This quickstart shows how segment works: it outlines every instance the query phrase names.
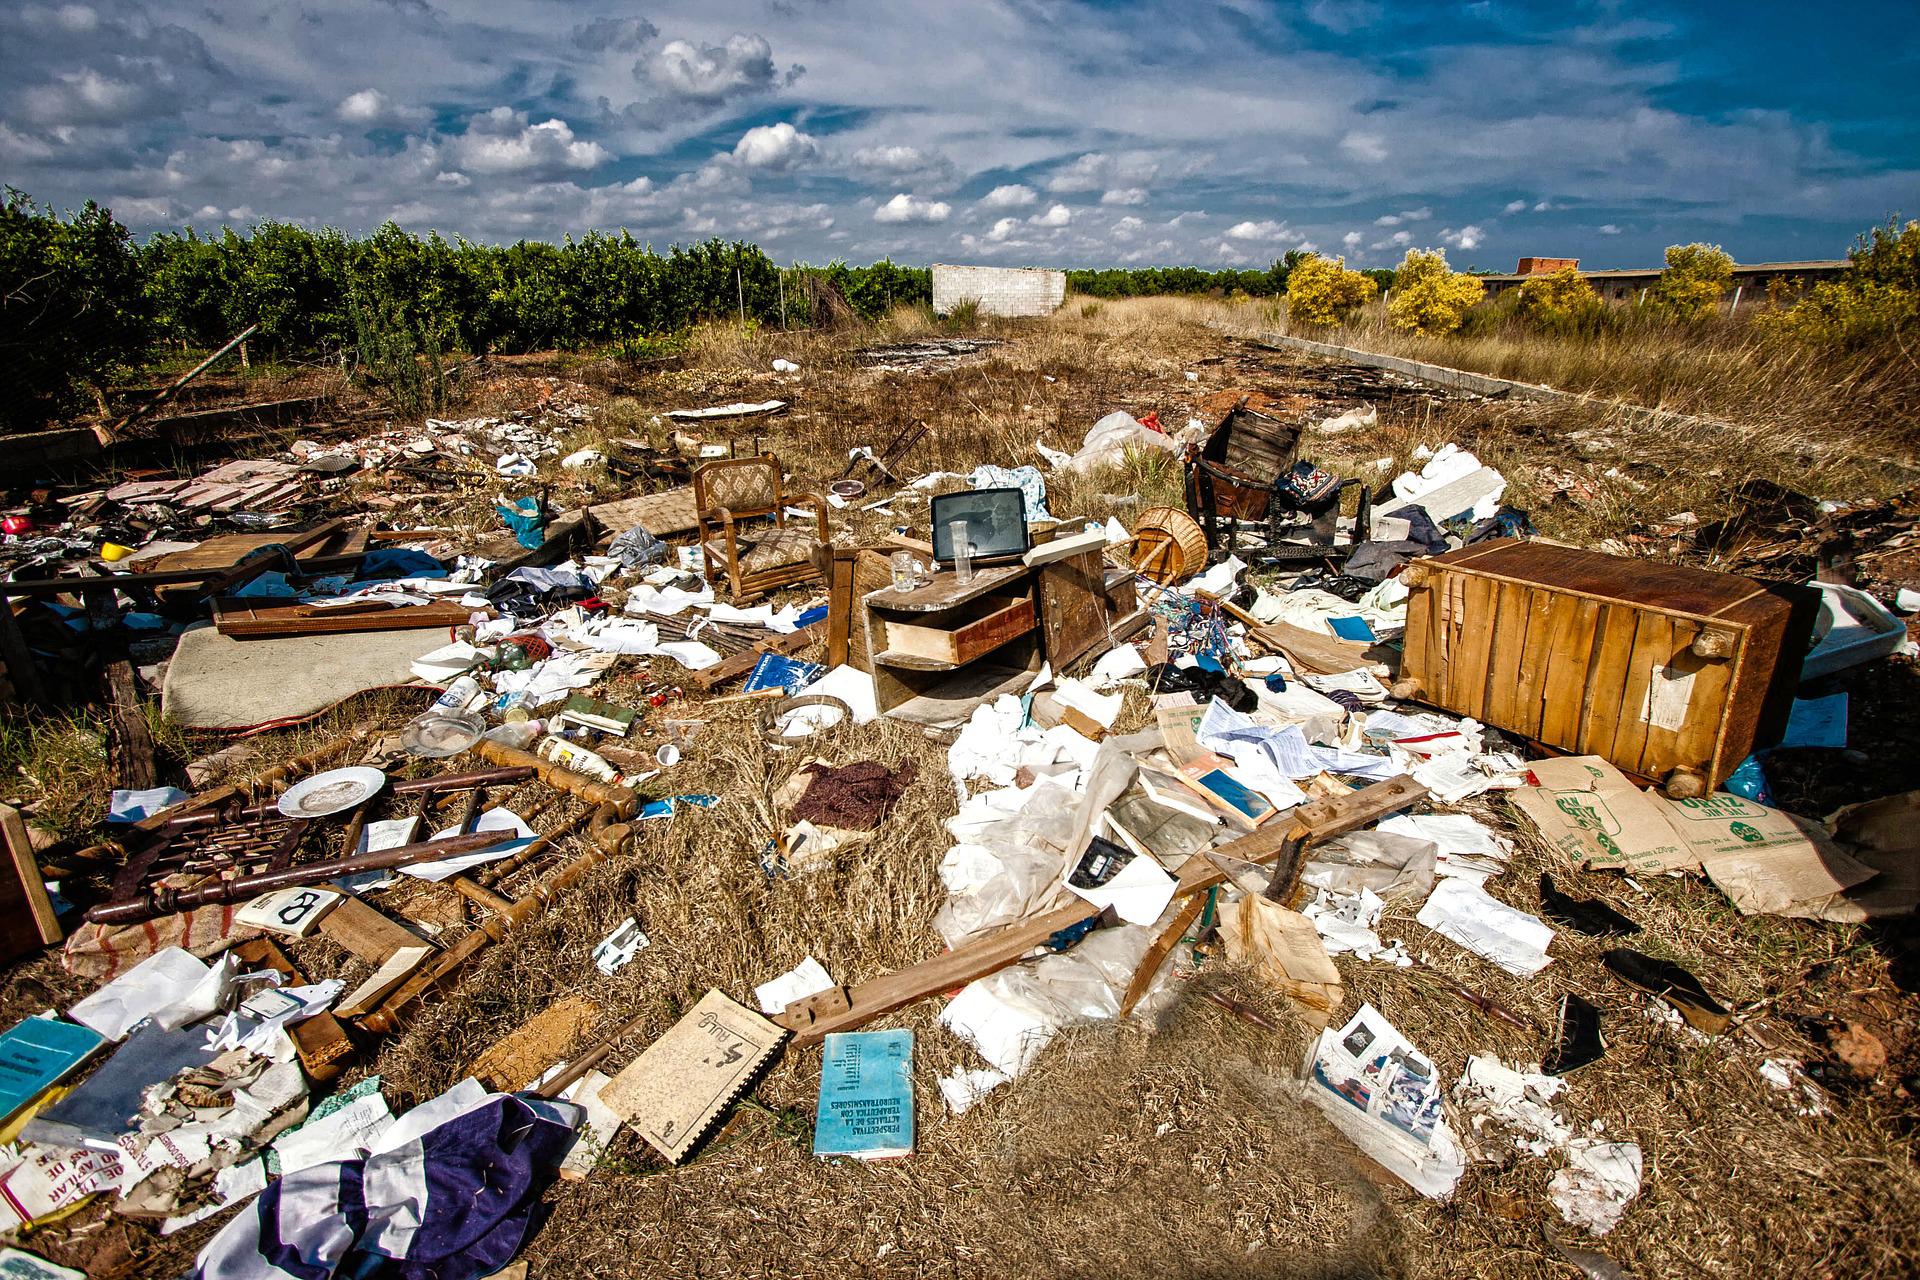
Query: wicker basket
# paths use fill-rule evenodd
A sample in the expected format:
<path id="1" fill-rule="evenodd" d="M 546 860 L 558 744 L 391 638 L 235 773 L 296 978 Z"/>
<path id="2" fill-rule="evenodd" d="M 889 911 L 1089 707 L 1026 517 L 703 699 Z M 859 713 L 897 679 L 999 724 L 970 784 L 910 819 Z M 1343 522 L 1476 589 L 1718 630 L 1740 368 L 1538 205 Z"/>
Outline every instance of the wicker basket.
<path id="1" fill-rule="evenodd" d="M 1183 510 L 1171 507 L 1156 507 L 1143 511 L 1135 528 L 1133 560 L 1138 572 L 1149 580 L 1164 586 L 1202 572 L 1207 564 L 1207 547 L 1204 533 L 1199 523 Z"/>

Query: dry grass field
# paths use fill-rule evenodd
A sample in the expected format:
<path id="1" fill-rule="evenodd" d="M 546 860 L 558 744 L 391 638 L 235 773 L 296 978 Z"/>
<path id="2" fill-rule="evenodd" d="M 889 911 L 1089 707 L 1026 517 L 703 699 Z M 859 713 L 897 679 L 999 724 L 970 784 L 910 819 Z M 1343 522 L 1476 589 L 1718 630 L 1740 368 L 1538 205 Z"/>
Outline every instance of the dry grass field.
<path id="1" fill-rule="evenodd" d="M 1494 801 L 1469 806 L 1516 841 L 1512 866 L 1489 890 L 1527 909 L 1543 869 L 1575 893 L 1606 893 L 1647 926 L 1638 946 L 1687 965 L 1727 1002 L 1755 1010 L 1756 1032 L 1709 1040 L 1650 1016 L 1648 1003 L 1600 969 L 1597 942 L 1560 932 L 1552 965 L 1532 980 L 1508 977 L 1398 912 L 1380 926 L 1439 972 L 1485 992 L 1548 1028 L 1561 995 L 1575 991 L 1600 1006 L 1611 1048 L 1603 1061 L 1570 1076 L 1563 1112 L 1645 1151 L 1644 1189 L 1615 1233 L 1596 1243 L 1563 1226 L 1544 1196 L 1550 1166 L 1530 1158 L 1472 1166 L 1449 1203 L 1428 1202 L 1375 1171 L 1291 1092 L 1310 1034 L 1249 976 L 1216 961 L 1199 977 L 1289 1028 L 1265 1031 L 1188 992 L 1159 1026 L 1095 1024 L 1053 1043 L 1030 1073 L 961 1117 L 948 1117 L 932 1081 L 954 1064 L 979 1065 L 922 1001 L 886 1022 L 915 1028 L 919 1148 L 910 1159 L 871 1166 L 817 1161 L 808 1144 L 821 1060 L 817 1049 L 787 1052 L 695 1161 L 670 1169 L 625 1134 L 586 1182 L 559 1184 L 526 1258 L 533 1276 L 1036 1276 L 1567 1277 L 1582 1274 L 1559 1246 L 1596 1249 L 1635 1277 L 1839 1277 L 1912 1273 L 1920 1256 L 1920 1177 L 1914 1151 L 1920 1040 L 1908 933 L 1739 915 L 1711 885 L 1680 877 L 1639 882 L 1575 872 Z M 475 1055 L 560 995 L 588 996 L 608 1027 L 645 1014 L 612 1061 L 623 1064 L 712 986 L 739 997 L 810 953 L 847 983 L 935 955 L 944 820 L 955 810 L 941 746 L 886 720 L 816 740 L 829 760 L 918 761 L 921 777 L 875 837 L 814 875 L 770 881 L 757 858 L 773 829 L 770 797 L 801 760 L 763 747 L 739 705 L 710 709 L 707 728 L 670 779 L 673 791 L 717 793 L 720 805 L 641 825 L 631 853 L 602 867 L 547 915 L 486 953 L 457 991 L 380 1045 L 347 1079 L 378 1073 L 396 1110 L 452 1085 Z M 1182 424 L 1198 396 L 1229 386 L 1261 387 L 1317 420 L 1355 405 L 1321 363 L 1258 347 L 1258 308 L 1173 300 L 1072 302 L 1050 322 L 982 324 L 1002 344 L 944 369 L 886 372 L 866 368 L 857 348 L 939 329 L 928 317 L 905 312 L 880 330 L 825 335 L 704 329 L 678 366 L 637 370 L 571 360 L 516 362 L 484 383 L 462 414 L 514 407 L 538 376 L 580 383 L 596 411 L 578 440 L 660 431 L 652 415 L 675 406 L 782 397 L 793 411 L 753 424 L 799 482 L 825 483 L 857 445 L 877 445 L 914 420 L 933 430 L 906 464 L 918 472 L 1038 462 L 1033 442 L 1071 451 L 1094 420 L 1114 408 Z M 1542 533 L 1586 546 L 1630 537 L 1688 510 L 1703 522 L 1731 512 L 1756 478 L 1831 500 L 1884 499 L 1915 484 L 1914 462 L 1894 436 L 1827 405 L 1822 431 L 1764 419 L 1735 434 L 1660 432 L 1611 415 L 1461 398 L 1397 384 L 1377 400 L 1378 428 L 1308 445 L 1325 466 L 1385 480 L 1421 447 L 1456 441 L 1503 471 Z M 1478 1014 L 1422 972 L 1340 959 L 1348 1003 L 1371 1000 L 1454 1080 L 1472 1052 L 1537 1062 L 1546 1044 Z M 48 824 L 73 830 L 95 817 L 108 780 L 85 721 L 10 733 L 2 797 L 32 802 Z M 48 1232 L 38 1246 L 102 1276 L 176 1274 L 220 1219 L 167 1240 L 87 1217 Z M 1894 662 L 1853 692 L 1876 762 L 1846 783 L 1878 794 L 1920 786 L 1920 766 L 1898 746 L 1920 706 L 1913 665 Z M 1049 484 L 1055 514 L 1100 519 L 1179 497 L 1179 469 L 1160 463 Z M 1758 1074 L 1777 1055 L 1823 1065 L 1832 1114 L 1806 1115 Z M 10 973 L 0 996 L 10 1016 L 81 994 L 51 961 Z M 402 719 L 403 707 L 371 700 L 261 745 L 277 756 L 354 725 Z M 477 471 L 461 500 L 392 516 L 482 529 L 494 479 Z M 591 965 L 593 943 L 634 914 L 652 944 L 610 979 Z M 1854 1073 L 1835 1060 L 1826 1036 L 1847 1023 L 1871 1032 L 1889 1051 L 1880 1069 Z M 896 514 L 837 512 L 850 539 L 916 520 L 904 501 Z M 354 983 L 366 970 L 318 940 L 296 958 Z M 592 498 L 596 481 L 556 478 L 556 505 Z M 1147 721 L 1145 698 L 1131 691 L 1121 729 Z M 166 744 L 190 756 L 220 744 L 168 734 Z M 1690 554 L 1656 538 L 1637 554 Z M 775 355 L 798 362 L 800 374 L 771 374 Z M 1566 472 L 1592 486 L 1570 495 Z"/>

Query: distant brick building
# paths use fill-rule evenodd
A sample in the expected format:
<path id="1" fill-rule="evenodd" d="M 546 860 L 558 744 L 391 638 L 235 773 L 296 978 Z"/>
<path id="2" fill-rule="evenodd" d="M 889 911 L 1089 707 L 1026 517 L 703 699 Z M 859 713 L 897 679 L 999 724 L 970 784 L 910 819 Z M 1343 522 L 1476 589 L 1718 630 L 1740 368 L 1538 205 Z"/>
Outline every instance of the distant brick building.
<path id="1" fill-rule="evenodd" d="M 1792 261 L 1734 265 L 1728 289 L 1740 306 L 1765 301 L 1777 281 L 1783 282 L 1790 295 L 1795 297 L 1815 282 L 1837 276 L 1849 266 L 1847 259 Z M 1661 268 L 1592 270 L 1578 272 L 1605 301 L 1635 302 L 1660 279 Z M 1522 257 L 1514 274 L 1481 276 L 1488 299 L 1525 283 L 1530 277 L 1578 267 L 1578 259 L 1537 257 Z"/>
<path id="2" fill-rule="evenodd" d="M 1063 303 L 1066 291 L 1066 274 L 1059 270 L 934 264 L 931 269 L 933 308 L 936 314 L 948 315 L 955 306 L 970 300 L 978 302 L 981 314 L 1008 317 L 1048 316 Z"/>

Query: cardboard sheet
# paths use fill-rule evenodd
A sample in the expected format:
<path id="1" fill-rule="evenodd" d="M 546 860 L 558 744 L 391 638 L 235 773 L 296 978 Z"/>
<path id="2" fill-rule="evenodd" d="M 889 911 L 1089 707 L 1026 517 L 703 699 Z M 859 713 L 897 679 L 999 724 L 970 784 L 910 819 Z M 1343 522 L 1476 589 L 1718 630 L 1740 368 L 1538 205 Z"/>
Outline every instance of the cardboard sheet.
<path id="1" fill-rule="evenodd" d="M 1536 826 L 1549 842 L 1582 866 L 1623 869 L 1639 875 L 1698 868 L 1700 854 L 1687 846 L 1667 820 L 1660 801 L 1641 792 L 1615 767 L 1597 755 L 1540 760 L 1530 770 L 1540 785 L 1511 791 L 1512 801 Z"/>
<path id="2" fill-rule="evenodd" d="M 1863 918 L 1841 897 L 1847 890 L 1873 878 L 1877 871 L 1844 851 L 1825 828 L 1814 822 L 1724 792 L 1689 801 L 1658 800 L 1673 829 L 1699 858 L 1706 873 L 1743 914 L 1772 914 L 1786 917 L 1847 920 Z"/>

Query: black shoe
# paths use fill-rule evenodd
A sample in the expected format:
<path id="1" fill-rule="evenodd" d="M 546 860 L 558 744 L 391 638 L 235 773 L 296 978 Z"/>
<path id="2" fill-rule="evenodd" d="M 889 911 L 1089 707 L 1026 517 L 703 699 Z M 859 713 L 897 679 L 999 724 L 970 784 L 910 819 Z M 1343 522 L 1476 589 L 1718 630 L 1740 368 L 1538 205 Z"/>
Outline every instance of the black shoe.
<path id="1" fill-rule="evenodd" d="M 1576 931 L 1589 936 L 1624 936 L 1640 932 L 1642 927 L 1606 903 L 1597 899 L 1578 899 L 1559 891 L 1548 874 L 1542 873 L 1540 880 L 1540 892 L 1543 910 L 1548 917 Z"/>
<path id="2" fill-rule="evenodd" d="M 1657 959 L 1629 949 L 1612 949 L 1601 956 L 1604 965 L 1623 981 L 1668 1003 L 1692 1026 L 1710 1034 L 1724 1033 L 1730 1022 L 1730 1012 L 1710 996 L 1695 976 L 1675 963 Z"/>
<path id="3" fill-rule="evenodd" d="M 1563 1075 L 1598 1060 L 1605 1052 L 1606 1044 L 1601 1032 L 1599 1012 L 1596 1007 L 1579 996 L 1569 994 L 1563 998 L 1558 1015 L 1555 1044 L 1543 1063 L 1542 1070 L 1549 1075 Z"/>

